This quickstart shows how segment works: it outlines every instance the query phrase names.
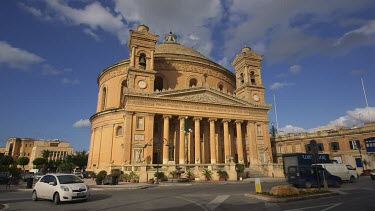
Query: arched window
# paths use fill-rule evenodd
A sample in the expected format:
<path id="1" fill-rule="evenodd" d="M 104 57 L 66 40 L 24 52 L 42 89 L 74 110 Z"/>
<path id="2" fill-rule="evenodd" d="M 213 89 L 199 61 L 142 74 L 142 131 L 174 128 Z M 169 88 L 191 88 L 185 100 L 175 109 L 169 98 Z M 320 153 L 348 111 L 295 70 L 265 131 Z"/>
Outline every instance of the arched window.
<path id="1" fill-rule="evenodd" d="M 241 73 L 239 78 L 242 85 L 244 82 L 244 77 L 243 73 Z"/>
<path id="2" fill-rule="evenodd" d="M 154 83 L 154 91 L 159 90 L 161 91 L 164 87 L 163 86 L 163 78 L 159 76 L 156 76 Z"/>
<path id="3" fill-rule="evenodd" d="M 189 83 L 189 87 L 196 86 L 197 86 L 197 79 L 193 78 L 191 79 L 190 79 Z"/>
<path id="4" fill-rule="evenodd" d="M 219 84 L 218 87 L 218 88 L 221 92 L 223 89 L 223 84 Z"/>
<path id="5" fill-rule="evenodd" d="M 106 106 L 106 99 L 107 91 L 105 87 L 102 89 L 102 99 L 101 106 L 101 110 L 104 110 Z"/>
<path id="6" fill-rule="evenodd" d="M 139 60 L 139 65 L 141 69 L 146 69 L 146 55 L 142 53 L 141 55 L 140 53 Z"/>
<path id="7" fill-rule="evenodd" d="M 123 134 L 123 130 L 121 126 L 118 126 L 116 129 L 116 136 L 122 136 Z"/>
<path id="8" fill-rule="evenodd" d="M 252 85 L 256 85 L 256 82 L 254 73 L 253 70 L 250 74 L 250 78 L 251 82 Z"/>

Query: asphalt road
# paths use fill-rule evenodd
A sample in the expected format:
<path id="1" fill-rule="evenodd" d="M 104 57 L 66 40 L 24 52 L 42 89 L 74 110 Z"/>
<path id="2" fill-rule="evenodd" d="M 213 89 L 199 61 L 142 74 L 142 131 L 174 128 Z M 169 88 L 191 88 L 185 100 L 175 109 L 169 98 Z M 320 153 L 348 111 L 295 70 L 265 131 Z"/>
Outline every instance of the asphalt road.
<path id="1" fill-rule="evenodd" d="M 101 191 L 93 191 L 91 199 L 87 202 L 66 203 L 59 205 L 55 205 L 50 201 L 43 201 L 33 202 L 31 199 L 31 192 L 4 192 L 0 193 L 0 203 L 6 203 L 8 207 L 6 210 L 51 210 L 55 211 L 62 210 L 141 210 L 201 210 L 208 211 L 215 210 L 219 211 L 224 210 L 270 210 L 274 211 L 283 210 L 291 210 L 295 211 L 302 210 L 314 211 L 319 210 L 323 211 L 332 210 L 342 211 L 343 210 L 375 210 L 375 181 L 372 181 L 368 178 L 361 178 L 359 182 L 352 184 L 345 182 L 341 188 L 332 188 L 333 191 L 338 191 L 342 195 L 284 203 L 271 203 L 256 199 L 244 196 L 245 193 L 254 192 L 254 183 L 206 183 L 192 184 L 181 186 L 162 186 L 145 189 L 133 190 Z M 281 183 L 262 183 L 263 190 L 268 190 L 273 186 L 283 184 Z"/>

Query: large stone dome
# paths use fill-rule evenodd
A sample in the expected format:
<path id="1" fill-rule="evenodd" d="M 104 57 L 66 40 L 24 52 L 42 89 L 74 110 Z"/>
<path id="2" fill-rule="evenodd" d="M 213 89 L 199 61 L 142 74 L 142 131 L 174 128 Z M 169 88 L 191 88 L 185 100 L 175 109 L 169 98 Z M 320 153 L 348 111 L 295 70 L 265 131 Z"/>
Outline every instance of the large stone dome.
<path id="1" fill-rule="evenodd" d="M 208 58 L 191 48 L 188 47 L 177 43 L 164 43 L 156 45 L 155 50 L 155 56 L 157 57 L 161 57 L 164 55 L 170 54 L 177 55 L 191 56 L 207 60 L 209 60 Z"/>

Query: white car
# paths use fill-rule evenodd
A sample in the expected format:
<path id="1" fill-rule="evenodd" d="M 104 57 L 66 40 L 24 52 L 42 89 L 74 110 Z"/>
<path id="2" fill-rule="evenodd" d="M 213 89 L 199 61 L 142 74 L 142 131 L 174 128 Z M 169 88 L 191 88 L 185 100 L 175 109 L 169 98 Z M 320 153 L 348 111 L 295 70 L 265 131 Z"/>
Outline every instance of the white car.
<path id="1" fill-rule="evenodd" d="M 81 179 L 76 176 L 72 174 L 47 174 L 40 179 L 35 185 L 32 193 L 32 197 L 33 201 L 37 201 L 39 199 L 46 199 L 53 200 L 55 204 L 59 204 L 62 201 L 74 201 L 78 200 L 87 201 L 90 195 L 89 186 L 84 183 Z"/>

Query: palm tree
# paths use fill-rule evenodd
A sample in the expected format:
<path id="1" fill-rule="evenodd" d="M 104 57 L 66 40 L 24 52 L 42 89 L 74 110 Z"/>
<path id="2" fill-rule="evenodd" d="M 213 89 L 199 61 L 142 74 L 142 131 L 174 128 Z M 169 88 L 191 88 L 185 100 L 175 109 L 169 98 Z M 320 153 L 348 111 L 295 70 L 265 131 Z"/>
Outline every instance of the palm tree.
<path id="1" fill-rule="evenodd" d="M 48 150 L 43 150 L 42 153 L 42 157 L 48 160 L 49 154 L 50 156 L 50 151 Z"/>

